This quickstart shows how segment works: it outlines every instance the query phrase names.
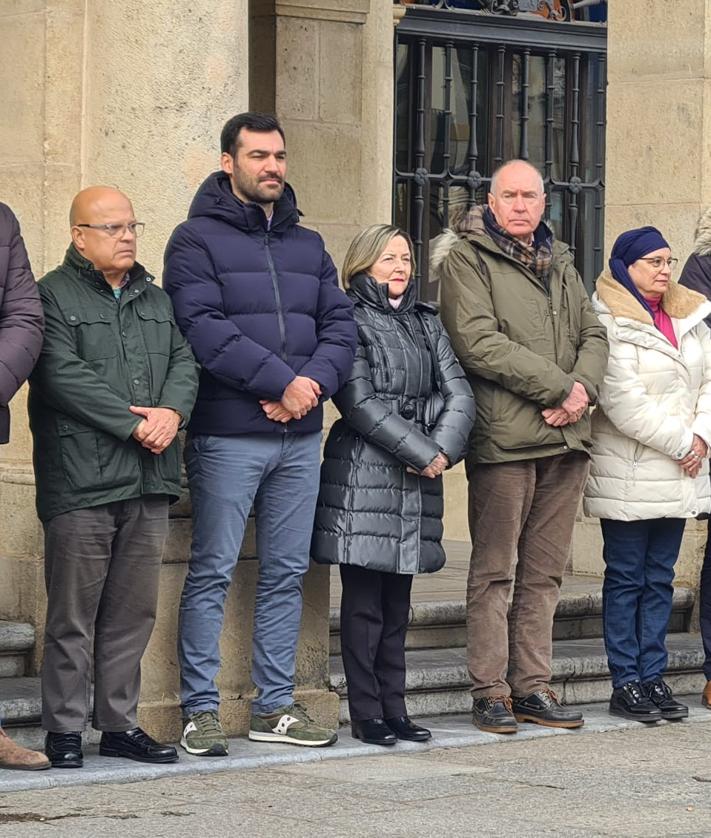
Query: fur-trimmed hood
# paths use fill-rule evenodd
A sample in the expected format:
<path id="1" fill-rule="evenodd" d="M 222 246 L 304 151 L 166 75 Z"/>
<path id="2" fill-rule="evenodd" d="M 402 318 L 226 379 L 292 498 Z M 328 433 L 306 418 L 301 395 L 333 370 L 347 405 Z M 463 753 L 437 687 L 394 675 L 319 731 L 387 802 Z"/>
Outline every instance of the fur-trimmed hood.
<path id="1" fill-rule="evenodd" d="M 706 256 L 711 255 L 711 206 L 702 214 L 697 223 L 695 234 L 695 239 L 693 249 L 693 253 L 700 256 Z"/>
<path id="2" fill-rule="evenodd" d="M 624 318 L 653 326 L 653 319 L 649 313 L 630 292 L 613 277 L 608 270 L 601 274 L 596 283 L 596 293 L 598 300 L 605 306 L 605 313 L 609 313 L 615 318 Z M 670 317 L 679 320 L 685 320 L 698 312 L 699 321 L 711 311 L 711 305 L 703 295 L 671 281 L 662 299 L 662 308 Z"/>
<path id="3" fill-rule="evenodd" d="M 441 234 L 433 239 L 430 246 L 430 281 L 437 281 L 440 277 L 441 268 L 444 261 L 454 246 L 464 235 L 479 236 L 488 236 L 483 219 L 483 213 L 486 208 L 482 205 L 476 205 L 468 211 L 464 210 L 457 214 L 453 214 L 450 220 L 450 227 L 443 230 Z"/>

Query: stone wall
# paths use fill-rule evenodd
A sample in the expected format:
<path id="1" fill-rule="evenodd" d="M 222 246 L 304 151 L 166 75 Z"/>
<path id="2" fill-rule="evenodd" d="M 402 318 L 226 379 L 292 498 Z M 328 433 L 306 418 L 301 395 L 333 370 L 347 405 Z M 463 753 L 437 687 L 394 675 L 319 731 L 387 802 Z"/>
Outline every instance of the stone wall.
<path id="1" fill-rule="evenodd" d="M 3 91 L 3 118 L 0 122 L 0 199 L 12 205 L 20 220 L 37 277 L 60 262 L 69 240 L 67 215 L 71 198 L 82 187 L 99 182 L 118 186 L 132 198 L 138 218 L 146 222 L 146 233 L 139 243 L 139 260 L 160 275 L 164 246 L 171 231 L 184 217 L 197 185 L 219 165 L 219 132 L 227 117 L 248 108 L 248 0 L 217 4 L 206 0 L 182 4 L 159 0 L 152 2 L 95 0 L 9 0 L 0 9 L 3 49 L 0 53 L 0 87 Z M 0 573 L 4 581 L 0 594 L 1 617 L 26 620 L 36 625 L 41 639 L 44 615 L 42 531 L 34 514 L 34 492 L 24 394 L 13 401 L 13 441 L 0 452 Z M 162 569 L 158 620 L 144 663 L 141 717 L 155 735 L 176 738 L 179 728 L 176 652 L 177 606 L 189 552 L 189 505 L 186 498 L 172 510 L 170 535 Z M 224 717 L 228 731 L 244 731 L 248 724 L 248 699 L 253 690 L 249 674 L 252 609 L 257 570 L 253 544 L 247 543 L 228 602 L 220 680 L 224 698 Z M 338 701 L 327 693 L 328 615 L 328 575 L 322 570 L 308 576 L 296 682 L 318 716 L 335 719 Z M 35 668 L 41 660 L 41 641 L 35 659 Z"/>

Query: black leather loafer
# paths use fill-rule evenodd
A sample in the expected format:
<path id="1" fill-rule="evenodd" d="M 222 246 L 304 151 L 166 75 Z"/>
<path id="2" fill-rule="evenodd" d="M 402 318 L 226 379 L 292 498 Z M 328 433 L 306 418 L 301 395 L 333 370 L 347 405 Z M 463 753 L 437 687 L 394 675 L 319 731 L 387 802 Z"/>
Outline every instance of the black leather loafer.
<path id="1" fill-rule="evenodd" d="M 581 727 L 584 723 L 582 713 L 561 703 L 554 692 L 549 689 L 542 689 L 524 697 L 512 699 L 512 706 L 515 717 L 518 722 L 528 722 L 550 727 L 573 729 Z"/>
<path id="2" fill-rule="evenodd" d="M 153 739 L 140 728 L 137 727 L 124 732 L 103 732 L 100 742 L 99 754 L 103 756 L 121 757 L 147 763 L 163 764 L 175 762 L 179 759 L 176 749 L 172 746 L 160 744 Z"/>
<path id="3" fill-rule="evenodd" d="M 399 717 L 388 718 L 384 720 L 386 724 L 398 739 L 419 742 L 423 742 L 429 740 L 432 736 L 431 731 L 412 722 L 408 716 L 404 715 Z"/>
<path id="4" fill-rule="evenodd" d="M 45 741 L 45 753 L 53 768 L 79 768 L 83 767 L 82 736 L 81 732 L 74 732 L 60 733 L 48 732 Z"/>
<path id="5" fill-rule="evenodd" d="M 379 718 L 351 722 L 351 728 L 353 737 L 360 740 L 365 743 L 386 746 L 391 746 L 397 744 L 397 737 L 383 719 Z"/>
<path id="6" fill-rule="evenodd" d="M 648 698 L 639 681 L 633 681 L 614 689 L 610 700 L 609 709 L 610 714 L 645 723 L 653 723 L 661 720 L 662 716 L 661 710 Z"/>
<path id="7" fill-rule="evenodd" d="M 661 679 L 661 678 L 654 681 L 643 684 L 642 688 L 648 698 L 661 712 L 662 719 L 671 720 L 678 720 L 687 718 L 689 712 L 688 707 L 675 699 L 669 686 Z"/>

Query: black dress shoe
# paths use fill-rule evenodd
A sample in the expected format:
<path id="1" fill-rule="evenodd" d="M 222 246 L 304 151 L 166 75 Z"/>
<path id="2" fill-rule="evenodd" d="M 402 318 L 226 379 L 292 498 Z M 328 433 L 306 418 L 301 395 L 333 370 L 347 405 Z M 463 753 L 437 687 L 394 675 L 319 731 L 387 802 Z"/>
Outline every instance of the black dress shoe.
<path id="1" fill-rule="evenodd" d="M 429 740 L 432 736 L 431 731 L 412 722 L 407 715 L 398 717 L 388 718 L 384 720 L 386 724 L 398 739 L 412 741 L 421 742 Z"/>
<path id="2" fill-rule="evenodd" d="M 549 727 L 572 729 L 581 727 L 584 723 L 582 713 L 561 703 L 554 692 L 549 689 L 542 689 L 524 697 L 512 699 L 513 714 L 518 722 L 529 722 Z"/>
<path id="3" fill-rule="evenodd" d="M 512 712 L 511 699 L 507 696 L 494 696 L 474 699 L 472 712 L 473 724 L 481 730 L 486 732 L 507 734 L 516 733 L 518 728 L 516 719 Z"/>
<path id="4" fill-rule="evenodd" d="M 687 718 L 689 712 L 688 707 L 675 699 L 669 686 L 660 678 L 653 681 L 643 684 L 642 687 L 647 696 L 660 711 L 663 719 L 672 720 L 676 720 Z"/>
<path id="5" fill-rule="evenodd" d="M 609 709 L 610 714 L 645 723 L 653 723 L 661 720 L 662 716 L 661 710 L 648 698 L 639 681 L 633 681 L 614 689 L 610 700 Z"/>
<path id="6" fill-rule="evenodd" d="M 140 728 L 137 727 L 124 732 L 103 732 L 100 742 L 99 754 L 103 756 L 121 757 L 147 763 L 162 764 L 175 762 L 179 759 L 176 749 L 172 746 L 160 744 L 153 739 Z"/>
<path id="7" fill-rule="evenodd" d="M 397 744 L 397 737 L 383 719 L 379 718 L 356 721 L 351 721 L 351 728 L 353 737 L 359 739 L 365 743 L 386 746 L 391 746 Z"/>
<path id="8" fill-rule="evenodd" d="M 72 732 L 62 733 L 48 732 L 45 741 L 45 753 L 53 768 L 79 768 L 83 767 L 82 736 L 81 732 Z"/>

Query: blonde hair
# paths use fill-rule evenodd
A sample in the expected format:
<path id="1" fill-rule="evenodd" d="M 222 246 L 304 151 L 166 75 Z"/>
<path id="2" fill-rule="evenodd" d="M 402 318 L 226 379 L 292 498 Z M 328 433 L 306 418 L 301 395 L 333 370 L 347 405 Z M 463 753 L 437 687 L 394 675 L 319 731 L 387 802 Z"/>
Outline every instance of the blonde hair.
<path id="1" fill-rule="evenodd" d="M 413 275 L 415 270 L 414 248 L 410 236 L 403 230 L 395 226 L 383 224 L 376 224 L 366 228 L 356 235 L 349 247 L 345 256 L 342 271 L 342 282 L 344 288 L 348 288 L 351 280 L 357 274 L 368 271 L 378 259 L 392 239 L 398 236 L 404 238 L 408 245 L 411 259 L 411 268 Z"/>

